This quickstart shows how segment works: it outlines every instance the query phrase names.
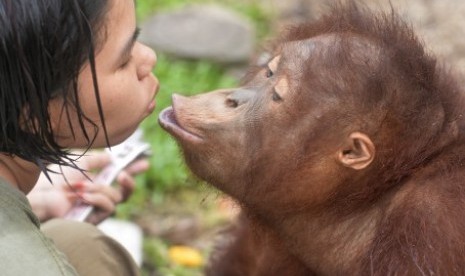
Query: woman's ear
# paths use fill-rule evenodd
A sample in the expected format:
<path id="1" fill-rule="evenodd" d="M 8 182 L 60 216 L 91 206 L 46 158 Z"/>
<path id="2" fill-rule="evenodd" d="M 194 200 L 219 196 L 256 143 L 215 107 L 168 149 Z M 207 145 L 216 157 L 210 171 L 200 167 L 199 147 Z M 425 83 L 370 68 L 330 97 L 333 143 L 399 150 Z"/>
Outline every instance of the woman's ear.
<path id="1" fill-rule="evenodd" d="M 346 140 L 343 147 L 338 151 L 337 156 L 338 161 L 344 166 L 357 170 L 363 169 L 369 166 L 373 160 L 375 155 L 375 147 L 373 143 L 370 138 L 366 135 L 362 133 L 358 132 L 354 132 L 349 135 Z"/>

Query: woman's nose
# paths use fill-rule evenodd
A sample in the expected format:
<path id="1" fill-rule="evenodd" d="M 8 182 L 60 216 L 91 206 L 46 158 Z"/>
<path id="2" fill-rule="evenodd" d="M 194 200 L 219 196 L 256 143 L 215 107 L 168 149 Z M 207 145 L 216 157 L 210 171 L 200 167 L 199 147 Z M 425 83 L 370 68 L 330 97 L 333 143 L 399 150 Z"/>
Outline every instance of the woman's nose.
<path id="1" fill-rule="evenodd" d="M 138 42 L 136 47 L 140 47 L 139 50 L 141 54 L 140 55 L 140 64 L 137 70 L 137 74 L 139 79 L 140 80 L 151 74 L 154 67 L 155 67 L 157 60 L 156 52 L 149 47 L 143 44 Z"/>

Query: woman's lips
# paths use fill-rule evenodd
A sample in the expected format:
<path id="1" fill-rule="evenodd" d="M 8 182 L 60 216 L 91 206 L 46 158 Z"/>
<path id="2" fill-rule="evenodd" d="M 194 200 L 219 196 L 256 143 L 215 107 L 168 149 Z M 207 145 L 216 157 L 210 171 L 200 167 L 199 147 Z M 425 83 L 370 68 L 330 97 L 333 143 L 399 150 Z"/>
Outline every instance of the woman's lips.
<path id="1" fill-rule="evenodd" d="M 158 79 L 153 75 L 152 76 L 153 82 L 153 86 L 151 90 L 149 91 L 153 91 L 153 95 L 151 98 L 151 100 L 148 106 L 148 112 L 151 113 L 155 110 L 156 106 L 156 102 L 155 98 L 158 93 L 159 89 L 160 88 Z"/>
<path id="2" fill-rule="evenodd" d="M 154 98 L 153 98 L 151 102 L 149 103 L 148 108 L 148 112 L 151 113 L 155 110 L 156 106 L 156 102 Z"/>

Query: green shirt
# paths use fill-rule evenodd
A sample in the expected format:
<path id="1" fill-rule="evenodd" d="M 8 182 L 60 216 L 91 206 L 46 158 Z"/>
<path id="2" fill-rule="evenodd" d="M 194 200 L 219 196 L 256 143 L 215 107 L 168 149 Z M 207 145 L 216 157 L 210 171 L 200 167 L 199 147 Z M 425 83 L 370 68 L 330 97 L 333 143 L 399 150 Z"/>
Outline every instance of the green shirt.
<path id="1" fill-rule="evenodd" d="M 25 195 L 7 183 L 2 179 L 0 179 L 0 274 L 7 276 L 34 276 L 45 275 L 49 276 L 62 275 L 77 275 L 73 267 L 69 264 L 64 255 L 58 250 L 50 239 L 44 236 L 40 229 L 40 224 L 38 219 L 33 213 L 30 205 Z"/>

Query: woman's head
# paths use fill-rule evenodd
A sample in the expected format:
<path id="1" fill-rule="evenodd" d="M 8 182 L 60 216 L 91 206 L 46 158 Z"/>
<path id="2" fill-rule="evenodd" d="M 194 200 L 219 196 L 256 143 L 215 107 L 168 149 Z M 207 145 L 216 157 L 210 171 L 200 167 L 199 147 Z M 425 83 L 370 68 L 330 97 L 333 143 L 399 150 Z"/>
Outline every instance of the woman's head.
<path id="1" fill-rule="evenodd" d="M 153 98 L 158 87 L 158 82 L 150 72 L 156 61 L 155 54 L 148 48 L 136 42 L 136 32 L 134 9 L 134 2 L 130 0 L 5 0 L 0 3 L 0 108 L 0 152 L 8 153 L 38 163 L 42 160 L 60 164 L 66 152 L 62 148 L 73 147 L 103 146 L 117 143 L 126 138 L 154 108 Z"/>

